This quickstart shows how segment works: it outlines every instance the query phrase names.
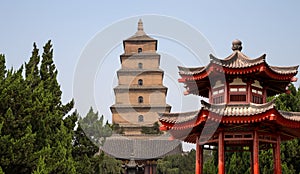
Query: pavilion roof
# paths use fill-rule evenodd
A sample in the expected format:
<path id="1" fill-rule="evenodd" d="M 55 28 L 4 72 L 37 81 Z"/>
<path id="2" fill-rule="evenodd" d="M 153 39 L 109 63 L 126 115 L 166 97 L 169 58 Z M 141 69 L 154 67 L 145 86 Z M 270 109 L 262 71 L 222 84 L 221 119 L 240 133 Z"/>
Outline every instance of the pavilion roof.
<path id="1" fill-rule="evenodd" d="M 300 121 L 300 112 L 293 112 L 283 111 L 279 111 L 279 112 L 283 117 L 287 119 L 296 121 Z"/>
<path id="2" fill-rule="evenodd" d="M 248 103 L 250 104 L 210 104 L 206 102 L 203 100 L 201 100 L 202 107 L 200 111 L 196 111 L 181 113 L 160 113 L 160 118 L 158 119 L 162 122 L 165 122 L 175 124 L 181 124 L 189 122 L 194 122 L 200 116 L 201 112 L 205 111 L 216 114 L 221 116 L 232 117 L 239 117 L 243 116 L 243 117 L 255 115 L 263 113 L 269 110 L 274 108 L 275 106 L 274 101 L 262 104 Z M 300 113 L 296 113 L 294 114 L 298 114 L 300 119 Z"/>
<path id="3" fill-rule="evenodd" d="M 159 120 L 162 124 L 161 129 L 164 130 L 177 130 L 192 129 L 205 124 L 207 120 L 213 121 L 217 122 L 221 124 L 249 124 L 262 122 L 267 121 L 276 121 L 273 124 L 281 125 L 282 127 L 295 128 L 300 128 L 300 112 L 296 112 L 278 111 L 275 107 L 274 101 L 262 104 L 256 104 L 252 103 L 248 104 L 210 104 L 202 100 L 202 108 L 198 111 L 189 112 L 181 113 L 163 113 L 159 114 Z"/>
<path id="4" fill-rule="evenodd" d="M 272 88 L 267 89 L 268 96 L 276 95 L 277 94 L 286 92 L 288 90 L 286 88 L 289 83 L 297 81 L 296 75 L 298 71 L 298 66 L 270 66 L 266 61 L 266 55 L 264 54 L 257 58 L 251 58 L 247 56 L 241 52 L 241 42 L 237 40 L 233 42 L 233 53 L 227 57 L 223 58 L 218 58 L 210 54 L 210 60 L 209 64 L 205 66 L 195 67 L 187 68 L 189 67 L 178 67 L 181 78 L 178 81 L 185 84 L 187 90 L 184 94 L 192 94 L 199 95 L 205 97 L 209 97 L 209 88 L 211 88 L 211 83 L 214 79 L 218 78 L 226 80 L 230 79 L 232 77 L 234 78 L 238 76 L 243 77 L 246 79 L 249 79 L 261 81 Z"/>
<path id="5" fill-rule="evenodd" d="M 266 55 L 264 54 L 261 56 L 257 58 L 250 58 L 238 50 L 237 50 L 232 53 L 232 54 L 225 58 L 224 59 L 215 57 L 214 55 L 210 54 L 210 63 L 206 66 L 188 68 L 179 66 L 178 68 L 179 70 L 179 74 L 183 76 L 187 76 L 196 75 L 206 72 L 208 74 L 213 70 L 209 68 L 215 65 L 219 67 L 219 71 L 230 74 L 234 74 L 232 73 L 238 74 L 237 69 L 240 69 L 241 73 L 241 74 L 252 73 L 261 69 L 261 67 L 270 71 L 270 73 L 274 73 L 280 75 L 286 75 L 290 74 L 294 75 L 298 73 L 297 72 L 298 66 L 288 66 L 284 67 L 278 66 L 270 66 L 266 61 Z M 245 72 L 243 70 L 249 68 L 255 68 L 251 71 L 249 70 Z M 230 70 L 235 70 L 235 72 L 231 72 Z"/>

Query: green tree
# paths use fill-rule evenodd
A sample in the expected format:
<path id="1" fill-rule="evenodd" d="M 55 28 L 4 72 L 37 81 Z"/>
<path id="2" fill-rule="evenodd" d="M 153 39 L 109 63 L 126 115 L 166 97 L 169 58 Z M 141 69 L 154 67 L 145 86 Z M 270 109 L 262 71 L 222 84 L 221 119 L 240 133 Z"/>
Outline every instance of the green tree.
<path id="1" fill-rule="evenodd" d="M 294 140 L 283 142 L 281 144 L 281 155 L 282 169 L 283 173 L 300 173 L 300 144 L 299 139 L 294 139 Z M 288 94 L 284 93 L 277 96 L 272 97 L 268 98 L 268 101 L 273 100 L 275 100 L 276 108 L 276 109 L 286 111 L 296 112 L 300 112 L 300 92 L 299 87 L 297 90 L 296 88 L 293 84 L 289 84 L 289 89 L 290 93 Z M 265 152 L 262 152 L 260 155 L 261 171 L 263 171 L 267 173 L 273 173 L 273 161 L 272 152 L 273 151 L 269 150 Z"/>
<path id="2" fill-rule="evenodd" d="M 152 124 L 154 125 L 151 127 L 142 126 L 142 128 L 141 133 L 146 134 L 161 134 L 164 132 L 160 131 L 158 122 L 156 122 Z"/>
<path id="3" fill-rule="evenodd" d="M 77 130 L 74 132 L 73 143 L 73 157 L 76 163 L 76 171 L 83 174 L 96 173 L 107 174 L 122 173 L 121 161 L 119 161 L 106 155 L 101 151 L 99 151 L 99 147 L 102 146 L 106 138 L 112 135 L 112 131 L 111 126 L 106 121 L 105 125 L 103 121 L 104 120 L 103 116 L 99 117 L 97 112 L 95 113 L 91 107 L 86 116 L 82 118 L 79 118 Z"/>
<path id="4" fill-rule="evenodd" d="M 106 124 L 104 124 L 104 119 L 103 115 L 100 117 L 99 118 L 98 112 L 94 112 L 92 106 L 85 117 L 84 118 L 80 118 L 78 122 L 85 133 L 86 136 L 94 143 L 98 146 L 102 146 L 105 141 L 106 138 L 111 136 L 113 131 L 110 125 L 106 122 Z"/>
<path id="5" fill-rule="evenodd" d="M 227 151 L 228 160 L 225 162 L 227 162 L 226 166 L 227 172 L 225 173 L 232 174 L 240 174 L 238 173 L 250 174 L 251 169 L 250 168 L 250 153 L 248 152 L 238 152 L 228 153 Z"/>
<path id="6" fill-rule="evenodd" d="M 53 60 L 53 50 L 50 40 L 44 47 L 44 51 L 42 57 L 42 62 L 40 62 L 40 57 L 35 43 L 29 62 L 25 64 L 25 73 L 22 65 L 17 71 L 12 70 L 6 70 L 5 65 L 5 59 L 3 55 L 0 56 L 0 74 L 1 78 L 0 87 L 0 122 L 3 125 L 0 134 L 0 165 L 4 173 L 44 173 L 71 173 L 75 173 L 74 162 L 72 156 L 72 140 L 73 130 L 77 117 L 73 114 L 67 115 L 73 107 L 73 100 L 66 104 L 61 103 L 61 92 L 60 87 L 57 81 L 57 72 Z"/>
<path id="7" fill-rule="evenodd" d="M 158 160 L 157 169 L 158 174 L 194 174 L 195 170 L 195 150 L 192 150 L 186 154 L 182 155 L 183 154 L 178 154 L 167 156 L 162 159 Z"/>
<path id="8" fill-rule="evenodd" d="M 211 157 L 213 158 L 207 158 L 207 160 L 205 160 L 203 168 L 203 173 L 208 174 L 217 174 L 217 169 L 215 161 L 215 158 Z"/>

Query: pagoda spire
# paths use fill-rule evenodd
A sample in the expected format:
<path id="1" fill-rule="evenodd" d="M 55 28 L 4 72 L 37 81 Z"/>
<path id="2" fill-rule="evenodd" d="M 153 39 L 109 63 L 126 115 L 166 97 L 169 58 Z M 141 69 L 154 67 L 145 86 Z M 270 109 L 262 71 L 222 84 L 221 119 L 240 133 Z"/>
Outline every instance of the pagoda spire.
<path id="1" fill-rule="evenodd" d="M 139 19 L 138 24 L 138 31 L 143 31 L 143 23 L 141 19 Z"/>
<path id="2" fill-rule="evenodd" d="M 146 35 L 146 33 L 144 31 L 142 19 L 139 19 L 138 24 L 137 33 L 136 31 L 135 36 L 139 36 Z"/>

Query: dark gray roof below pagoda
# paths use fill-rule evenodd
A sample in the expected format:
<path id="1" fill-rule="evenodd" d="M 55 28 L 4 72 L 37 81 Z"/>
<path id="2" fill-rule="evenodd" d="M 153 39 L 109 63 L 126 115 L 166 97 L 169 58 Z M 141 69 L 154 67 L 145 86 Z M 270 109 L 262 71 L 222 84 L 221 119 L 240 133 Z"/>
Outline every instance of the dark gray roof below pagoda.
<path id="1" fill-rule="evenodd" d="M 162 158 L 167 155 L 176 154 L 180 154 L 182 153 L 182 149 L 181 142 L 178 140 L 156 139 L 133 139 L 121 136 L 113 136 L 108 138 L 107 138 L 102 149 L 105 153 L 115 158 L 120 159 L 128 159 L 133 158 L 136 160 L 157 159 Z"/>

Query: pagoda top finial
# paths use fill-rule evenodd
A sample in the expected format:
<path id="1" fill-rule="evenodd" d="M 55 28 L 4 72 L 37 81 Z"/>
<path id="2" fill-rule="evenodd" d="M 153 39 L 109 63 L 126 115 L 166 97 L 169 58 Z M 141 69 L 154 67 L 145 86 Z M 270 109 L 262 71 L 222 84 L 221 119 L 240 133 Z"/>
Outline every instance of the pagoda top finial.
<path id="1" fill-rule="evenodd" d="M 143 31 L 143 23 L 141 19 L 139 19 L 138 24 L 138 31 Z"/>
<path id="2" fill-rule="evenodd" d="M 236 39 L 232 42 L 232 50 L 235 51 L 237 50 L 240 51 L 242 50 L 242 42 L 240 40 Z"/>
<path id="3" fill-rule="evenodd" d="M 142 36 L 147 34 L 144 32 L 143 23 L 141 19 L 139 19 L 138 24 L 137 33 L 136 31 L 135 36 Z"/>

